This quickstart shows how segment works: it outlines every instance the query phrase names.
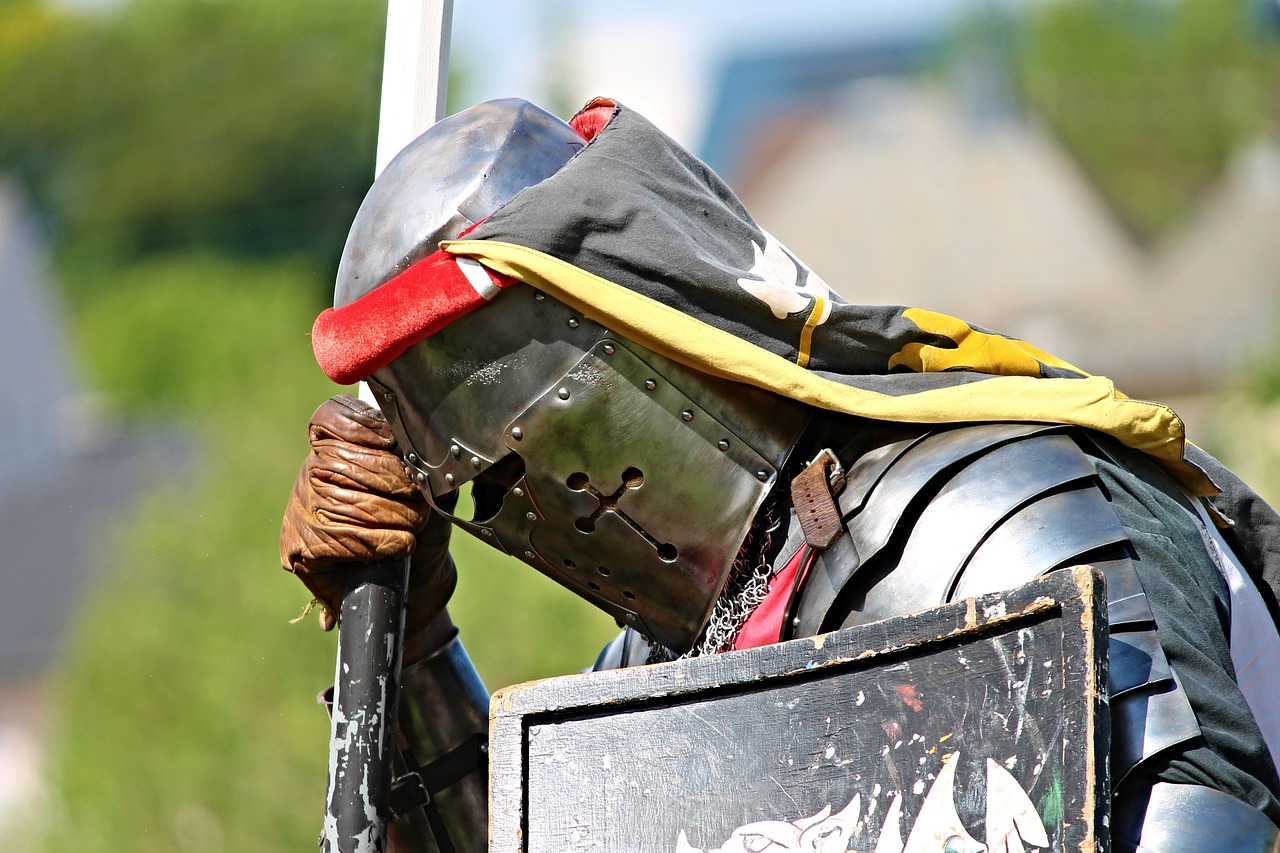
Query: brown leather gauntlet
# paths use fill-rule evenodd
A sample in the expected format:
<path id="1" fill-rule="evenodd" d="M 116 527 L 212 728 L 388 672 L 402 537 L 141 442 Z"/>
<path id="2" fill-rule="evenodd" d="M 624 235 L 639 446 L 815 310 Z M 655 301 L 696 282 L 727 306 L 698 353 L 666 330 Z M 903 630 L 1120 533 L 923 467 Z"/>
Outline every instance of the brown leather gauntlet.
<path id="1" fill-rule="evenodd" d="M 338 395 L 323 403 L 312 416 L 309 431 L 311 450 L 301 468 L 285 510 L 280 541 L 281 565 L 301 579 L 321 606 L 321 626 L 327 631 L 335 625 L 346 586 L 343 567 L 352 563 L 414 556 L 410 585 L 407 627 L 424 625 L 442 609 L 452 591 L 456 577 L 447 554 L 449 521 L 431 510 L 407 472 L 387 422 L 379 411 L 349 395 Z"/>

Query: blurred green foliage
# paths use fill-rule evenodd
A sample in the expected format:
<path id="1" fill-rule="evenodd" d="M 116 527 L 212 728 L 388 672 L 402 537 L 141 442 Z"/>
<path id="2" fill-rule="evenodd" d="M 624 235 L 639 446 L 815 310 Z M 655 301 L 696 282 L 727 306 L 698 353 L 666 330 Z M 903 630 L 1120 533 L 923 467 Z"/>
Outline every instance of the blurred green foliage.
<path id="1" fill-rule="evenodd" d="M 280 514 L 306 447 L 306 420 L 319 402 L 339 390 L 317 368 L 309 347 L 309 326 L 332 292 L 333 270 L 353 214 L 371 180 L 385 0 L 133 0 L 88 11 L 32 0 L 0 0 L 0 173 L 15 176 L 34 195 L 57 240 L 57 271 L 73 313 L 72 332 L 87 379 L 127 430 L 177 426 L 193 437 L 196 452 L 188 467 L 159 478 L 136 508 L 121 507 L 117 523 L 99 532 L 99 574 L 76 615 L 52 689 L 55 711 L 49 748 L 50 808 L 32 815 L 30 847 L 56 851 L 288 850 L 311 847 L 323 813 L 329 723 L 312 697 L 333 678 L 335 638 L 318 631 L 314 617 L 292 626 L 310 595 L 277 565 Z M 523 566 L 460 534 L 456 550 L 462 577 L 451 608 L 483 677 L 492 687 L 582 669 L 616 628 L 606 616 Z"/>
<path id="2" fill-rule="evenodd" d="M 1260 19 L 1261 4 L 1245 0 L 1067 0 L 1035 5 L 1029 13 L 1029 27 L 1018 60 L 1019 83 L 1028 108 L 1064 142 L 1122 220 L 1138 238 L 1151 239 L 1173 227 L 1223 171 L 1230 157 L 1246 142 L 1274 128 L 1280 99 L 1280 65 L 1275 36 Z"/>
<path id="3" fill-rule="evenodd" d="M 353 214 L 371 179 L 385 7 L 381 0 L 134 0 L 90 14 L 33 0 L 0 1 L 0 165 L 23 180 L 64 239 L 88 241 L 93 251 L 126 257 L 178 247 L 201 246 L 255 256 L 302 250 L 321 258 L 336 258 Z"/>

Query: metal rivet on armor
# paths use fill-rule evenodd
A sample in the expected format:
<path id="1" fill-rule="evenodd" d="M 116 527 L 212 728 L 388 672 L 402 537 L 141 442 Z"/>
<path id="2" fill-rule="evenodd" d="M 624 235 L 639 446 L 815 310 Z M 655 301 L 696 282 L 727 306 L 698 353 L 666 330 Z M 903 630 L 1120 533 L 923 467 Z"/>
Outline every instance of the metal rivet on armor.
<path id="1" fill-rule="evenodd" d="M 450 473 L 445 474 L 445 480 L 448 485 L 453 485 L 455 481 L 454 475 Z"/>
<path id="2" fill-rule="evenodd" d="M 518 441 L 523 438 L 523 431 L 521 427 L 517 426 L 511 429 L 511 436 L 514 440 Z"/>
<path id="3" fill-rule="evenodd" d="M 530 511 L 526 513 L 526 518 L 531 521 L 537 520 L 537 515 L 534 511 Z"/>
<path id="4" fill-rule="evenodd" d="M 611 345 L 606 344 L 603 348 L 604 355 L 613 355 L 616 349 Z"/>
<path id="5" fill-rule="evenodd" d="M 691 422 L 694 418 L 694 414 L 692 410 L 685 410 L 681 413 L 681 417 L 684 422 Z"/>
<path id="6" fill-rule="evenodd" d="M 533 559 L 534 555 L 534 552 L 530 550 L 523 551 L 525 559 Z"/>
<path id="7" fill-rule="evenodd" d="M 581 322 L 576 318 L 571 317 L 568 321 L 569 328 L 574 329 L 578 328 Z"/>
<path id="8" fill-rule="evenodd" d="M 418 461 L 418 456 L 414 453 L 408 453 L 408 462 L 416 464 Z"/>
<path id="9" fill-rule="evenodd" d="M 414 476 L 414 480 L 419 484 L 425 484 L 427 479 L 426 474 L 421 472 L 417 472 Z"/>
<path id="10" fill-rule="evenodd" d="M 558 397 L 563 400 L 568 400 L 570 396 L 570 391 L 566 388 L 562 387 L 558 389 L 557 394 Z"/>
<path id="11" fill-rule="evenodd" d="M 540 292 L 536 292 L 534 296 L 535 300 L 540 302 L 545 299 L 545 295 Z"/>
<path id="12" fill-rule="evenodd" d="M 479 469 L 481 465 L 480 459 L 476 456 L 471 456 L 470 462 L 473 468 Z"/>
<path id="13" fill-rule="evenodd" d="M 457 444 L 451 445 L 450 450 L 451 455 L 455 458 L 460 458 L 461 448 Z"/>
<path id="14" fill-rule="evenodd" d="M 624 616 L 625 621 L 630 622 L 636 622 L 637 618 L 636 614 L 628 612 Z"/>
<path id="15" fill-rule="evenodd" d="M 768 480 L 769 476 L 768 471 L 764 470 L 758 470 L 756 474 L 757 479 L 763 482 Z"/>
<path id="16" fill-rule="evenodd" d="M 522 497 L 524 493 L 522 489 L 518 487 L 512 489 L 513 495 L 517 497 Z"/>
<path id="17" fill-rule="evenodd" d="M 719 450 L 723 451 L 727 451 L 730 447 L 730 443 L 727 439 L 722 439 L 717 442 L 717 446 Z"/>
<path id="18" fill-rule="evenodd" d="M 390 403 L 394 402 L 395 396 L 393 392 L 387 391 L 383 394 L 384 401 Z"/>
<path id="19" fill-rule="evenodd" d="M 651 379 L 646 379 L 644 385 L 647 390 L 652 391 L 656 389 L 656 384 L 655 380 Z"/>
<path id="20" fill-rule="evenodd" d="M 481 534 L 486 537 L 492 537 L 493 533 L 491 529 L 484 528 L 481 530 Z"/>
<path id="21" fill-rule="evenodd" d="M 800 617 L 796 616 L 798 617 L 793 617 L 792 622 L 792 626 L 795 628 L 799 628 L 801 621 Z"/>

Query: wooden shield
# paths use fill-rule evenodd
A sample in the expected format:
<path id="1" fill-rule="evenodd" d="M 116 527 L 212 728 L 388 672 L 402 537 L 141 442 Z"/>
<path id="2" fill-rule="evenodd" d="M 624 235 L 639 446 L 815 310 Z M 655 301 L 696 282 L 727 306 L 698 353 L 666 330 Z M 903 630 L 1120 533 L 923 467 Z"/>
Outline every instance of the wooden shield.
<path id="1" fill-rule="evenodd" d="M 569 851 L 738 851 L 776 853 L 792 850 L 891 853 L 1092 849 L 1105 835 L 1107 789 L 1106 618 L 1101 576 L 1085 567 L 1056 572 L 1023 587 L 857 628 L 757 649 L 646 667 L 557 678 L 511 687 L 495 693 L 491 714 L 491 851 L 557 853 Z"/>

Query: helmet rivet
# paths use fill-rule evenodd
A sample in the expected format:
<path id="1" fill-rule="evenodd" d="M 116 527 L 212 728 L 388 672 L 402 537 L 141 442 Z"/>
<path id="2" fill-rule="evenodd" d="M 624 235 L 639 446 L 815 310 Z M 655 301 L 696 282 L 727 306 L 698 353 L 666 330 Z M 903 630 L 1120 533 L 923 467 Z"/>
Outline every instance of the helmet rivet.
<path id="1" fill-rule="evenodd" d="M 644 385 L 647 390 L 652 391 L 656 389 L 656 384 L 655 380 L 651 379 L 646 379 Z"/>
<path id="2" fill-rule="evenodd" d="M 419 472 L 414 475 L 414 481 L 421 485 L 425 483 L 427 478 L 425 473 Z"/>
<path id="3" fill-rule="evenodd" d="M 383 394 L 384 401 L 390 403 L 394 402 L 395 396 L 393 392 L 387 391 Z"/>
<path id="4" fill-rule="evenodd" d="M 460 458 L 461 448 L 455 444 L 450 447 L 450 451 L 451 455 L 455 458 Z"/>
<path id="5" fill-rule="evenodd" d="M 522 428 L 518 426 L 512 428 L 510 432 L 511 436 L 514 440 L 518 441 L 522 439 L 524 434 Z"/>
<path id="6" fill-rule="evenodd" d="M 522 489 L 518 487 L 514 487 L 512 491 L 513 495 L 517 497 L 522 497 L 524 493 Z"/>
<path id="7" fill-rule="evenodd" d="M 479 469 L 481 465 L 480 459 L 476 456 L 471 456 L 470 462 L 473 468 Z"/>
<path id="8" fill-rule="evenodd" d="M 569 328 L 574 329 L 578 328 L 581 322 L 576 318 L 571 317 L 568 321 Z"/>
<path id="9" fill-rule="evenodd" d="M 454 475 L 450 473 L 446 473 L 445 478 L 446 484 L 453 485 L 455 481 Z"/>
<path id="10" fill-rule="evenodd" d="M 523 551 L 525 559 L 533 559 L 534 555 L 534 552 L 530 550 Z"/>
<path id="11" fill-rule="evenodd" d="M 537 515 L 534 511 L 530 511 L 526 513 L 526 518 L 531 521 L 537 521 Z"/>
<path id="12" fill-rule="evenodd" d="M 694 418 L 694 414 L 692 410 L 685 410 L 681 413 L 681 417 L 684 422 L 691 422 Z"/>
<path id="13" fill-rule="evenodd" d="M 564 387 L 558 388 L 557 395 L 561 400 L 568 400 L 570 397 L 570 393 L 568 389 Z"/>
<path id="14" fill-rule="evenodd" d="M 769 473 L 765 470 L 758 470 L 756 474 L 757 479 L 761 481 L 767 481 L 769 477 Z"/>
<path id="15" fill-rule="evenodd" d="M 540 292 L 535 292 L 534 296 L 535 300 L 540 302 L 545 299 L 545 295 Z"/>
<path id="16" fill-rule="evenodd" d="M 725 439 L 722 439 L 717 442 L 718 449 L 722 451 L 726 451 L 729 449 L 730 445 L 729 441 Z"/>
<path id="17" fill-rule="evenodd" d="M 792 618 L 792 626 L 796 628 L 800 627 L 801 620 L 799 616 Z"/>
<path id="18" fill-rule="evenodd" d="M 491 529 L 485 528 L 481 528 L 481 534 L 486 537 L 492 537 L 493 533 Z"/>
<path id="19" fill-rule="evenodd" d="M 603 351 L 605 355 L 613 355 L 615 351 L 614 346 L 607 344 L 603 347 Z"/>

